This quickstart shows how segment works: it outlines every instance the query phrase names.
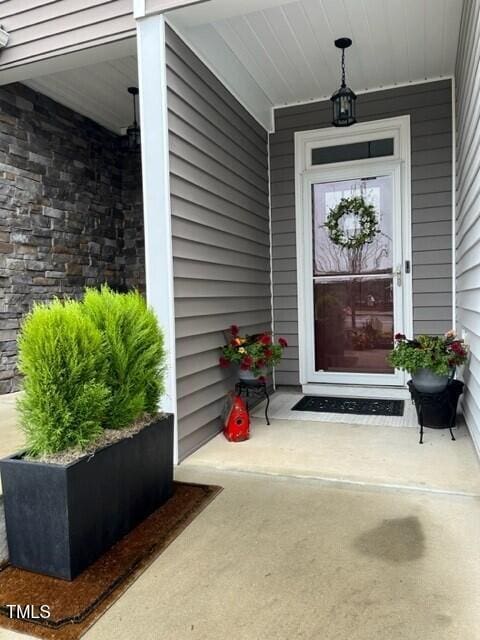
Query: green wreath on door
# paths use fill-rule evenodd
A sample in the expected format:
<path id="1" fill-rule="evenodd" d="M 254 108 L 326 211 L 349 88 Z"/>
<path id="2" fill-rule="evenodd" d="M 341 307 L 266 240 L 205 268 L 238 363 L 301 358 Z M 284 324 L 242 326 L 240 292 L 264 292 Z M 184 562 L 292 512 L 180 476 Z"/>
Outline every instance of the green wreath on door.
<path id="1" fill-rule="evenodd" d="M 336 245 L 346 249 L 357 249 L 367 244 L 372 243 L 376 236 L 380 233 L 378 217 L 375 208 L 372 204 L 367 203 L 363 196 L 353 196 L 351 197 L 343 197 L 336 206 L 330 209 L 324 225 L 328 231 L 329 238 Z M 353 236 L 347 235 L 341 227 L 340 222 L 344 215 L 353 215 L 357 217 L 360 227 L 360 231 Z"/>

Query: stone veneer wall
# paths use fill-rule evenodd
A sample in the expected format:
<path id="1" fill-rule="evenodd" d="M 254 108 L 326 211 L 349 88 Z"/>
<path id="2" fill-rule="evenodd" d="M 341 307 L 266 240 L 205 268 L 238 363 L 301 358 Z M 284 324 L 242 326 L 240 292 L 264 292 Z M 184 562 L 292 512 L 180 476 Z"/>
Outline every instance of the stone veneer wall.
<path id="1" fill-rule="evenodd" d="M 33 302 L 50 299 L 54 296 L 79 296 L 86 285 L 95 286 L 105 282 L 117 288 L 136 286 L 144 289 L 142 205 L 139 155 L 122 149 L 120 138 L 90 120 L 19 84 L 0 87 L 0 394 L 18 389 L 18 376 L 16 372 L 16 336 L 22 316 L 31 308 Z"/>
<path id="2" fill-rule="evenodd" d="M 136 288 L 143 293 L 145 292 L 145 250 L 143 216 L 143 201 L 142 186 L 141 163 L 139 154 L 124 154 L 122 169 L 122 186 L 123 202 L 124 234 L 123 255 L 125 260 L 124 269 L 124 285 L 128 288 Z"/>

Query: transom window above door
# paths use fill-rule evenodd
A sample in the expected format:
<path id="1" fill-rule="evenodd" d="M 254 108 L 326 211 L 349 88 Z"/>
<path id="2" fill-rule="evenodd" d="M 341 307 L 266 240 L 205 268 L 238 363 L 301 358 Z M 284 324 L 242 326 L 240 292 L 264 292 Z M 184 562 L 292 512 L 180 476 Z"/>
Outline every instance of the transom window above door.
<path id="1" fill-rule="evenodd" d="M 367 159 L 372 158 L 386 157 L 394 155 L 394 138 L 386 138 L 384 139 L 372 140 L 332 146 L 327 146 L 312 148 L 311 153 L 311 166 Z"/>
<path id="2" fill-rule="evenodd" d="M 387 162 L 403 161 L 409 150 L 409 140 L 404 136 L 402 126 L 392 125 L 395 120 L 399 121 L 406 117 L 383 119 L 374 123 L 368 122 L 355 124 L 340 136 L 336 127 L 326 128 L 309 131 L 296 132 L 296 170 L 303 171 L 321 169 L 325 167 L 347 166 L 352 163 L 373 164 L 383 160 Z"/>

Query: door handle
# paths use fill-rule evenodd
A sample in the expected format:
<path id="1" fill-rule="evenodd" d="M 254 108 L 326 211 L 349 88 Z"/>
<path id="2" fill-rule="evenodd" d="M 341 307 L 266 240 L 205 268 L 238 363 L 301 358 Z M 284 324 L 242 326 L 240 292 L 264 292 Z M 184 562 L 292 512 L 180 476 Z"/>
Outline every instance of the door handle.
<path id="1" fill-rule="evenodd" d="M 400 265 L 398 265 L 396 269 L 393 272 L 394 277 L 396 277 L 396 280 L 397 286 L 401 286 L 402 284 L 402 266 Z"/>

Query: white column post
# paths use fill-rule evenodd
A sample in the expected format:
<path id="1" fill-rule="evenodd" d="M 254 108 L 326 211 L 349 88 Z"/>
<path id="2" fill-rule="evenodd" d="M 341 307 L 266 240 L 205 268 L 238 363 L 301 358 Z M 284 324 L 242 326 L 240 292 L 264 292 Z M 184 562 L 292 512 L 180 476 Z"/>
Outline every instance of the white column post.
<path id="1" fill-rule="evenodd" d="M 178 442 L 175 351 L 175 329 L 173 267 L 170 200 L 169 155 L 165 38 L 165 21 L 161 14 L 137 20 L 137 37 L 142 170 L 145 247 L 146 288 L 148 304 L 153 308 L 164 331 L 167 351 L 166 395 L 162 402 L 162 410 L 175 413 L 174 460 L 178 463 Z"/>

